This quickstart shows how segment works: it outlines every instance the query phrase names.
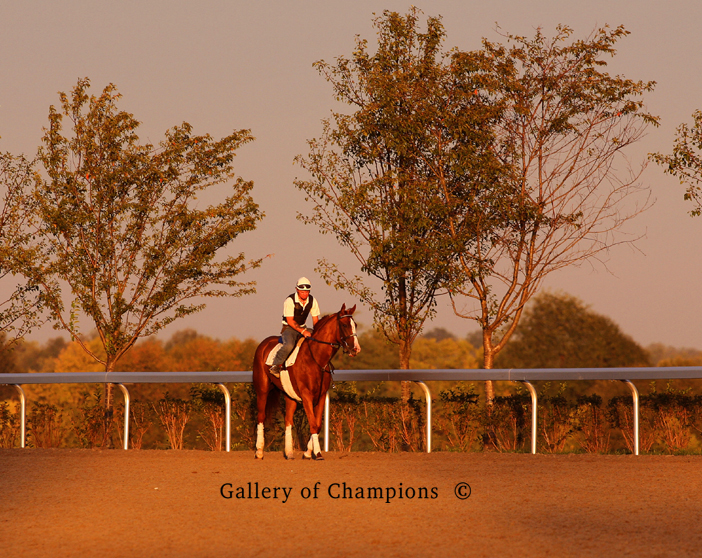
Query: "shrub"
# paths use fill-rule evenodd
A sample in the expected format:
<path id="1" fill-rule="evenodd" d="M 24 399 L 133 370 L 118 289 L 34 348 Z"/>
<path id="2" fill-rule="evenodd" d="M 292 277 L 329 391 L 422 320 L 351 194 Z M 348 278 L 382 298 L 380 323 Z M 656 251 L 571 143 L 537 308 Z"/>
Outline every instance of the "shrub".
<path id="1" fill-rule="evenodd" d="M 31 444 L 38 448 L 46 448 L 59 447 L 65 435 L 65 431 L 62 425 L 62 411 L 56 406 L 46 403 L 34 403 L 28 417 L 27 421 Z"/>
<path id="2" fill-rule="evenodd" d="M 440 406 L 437 413 L 435 422 L 438 430 L 446 436 L 448 449 L 459 451 L 470 451 L 475 444 L 480 426 L 480 410 L 478 404 L 478 396 L 475 392 L 472 384 L 467 390 L 462 384 L 454 389 L 443 390 L 439 394 Z"/>
<path id="3" fill-rule="evenodd" d="M 4 402 L 0 402 L 0 448 L 13 448 L 19 436 L 20 430 L 20 421 L 16 414 L 11 411 L 8 403 L 3 401 Z"/>
<path id="4" fill-rule="evenodd" d="M 634 453 L 634 430 L 632 397 L 628 396 L 616 396 L 609 400 L 607 414 L 609 422 L 613 428 L 619 429 L 627 447 L 630 452 Z M 645 397 L 640 397 L 639 424 L 639 443 L 640 451 L 648 453 L 656 440 L 655 416 L 648 399 Z"/>
<path id="5" fill-rule="evenodd" d="M 164 398 L 158 401 L 153 407 L 166 433 L 168 440 L 170 449 L 183 449 L 183 439 L 185 427 L 190 418 L 192 407 L 192 402 L 170 397 L 168 391 Z"/>
<path id="6" fill-rule="evenodd" d="M 211 384 L 199 384 L 190 388 L 190 393 L 194 407 L 205 418 L 205 427 L 197 432 L 211 451 L 221 451 L 223 439 L 226 413 L 224 408 L 225 402 L 224 394 L 219 387 L 212 386 Z"/>
<path id="7" fill-rule="evenodd" d="M 329 420 L 330 432 L 333 436 L 334 447 L 339 451 L 351 452 L 356 438 L 356 428 L 360 418 L 359 413 L 359 400 L 355 382 L 340 382 L 335 385 L 334 397 L 330 404 L 330 416 Z M 348 432 L 348 441 L 345 442 L 344 432 Z"/>
<path id="8" fill-rule="evenodd" d="M 519 391 L 517 393 L 506 396 L 496 396 L 493 400 L 493 404 L 486 406 L 483 416 L 483 447 L 492 447 L 501 452 L 522 450 L 527 434 L 529 421 L 527 419 L 529 410 L 531 406 L 531 398 L 526 394 Z"/>
<path id="9" fill-rule="evenodd" d="M 575 430 L 576 411 L 572 404 L 562 395 L 566 385 L 561 384 L 557 394 L 553 396 L 543 394 L 539 397 L 538 410 L 538 422 L 542 436 L 542 448 L 549 453 L 555 453 L 563 451 L 566 443 Z M 548 388 L 548 384 L 544 387 L 544 391 Z"/>
<path id="10" fill-rule="evenodd" d="M 610 450 L 611 432 L 606 418 L 606 414 L 602 407 L 602 398 L 596 394 L 588 396 L 580 396 L 577 398 L 576 423 L 576 429 L 582 434 L 578 439 L 579 447 L 589 453 L 606 453 Z"/>

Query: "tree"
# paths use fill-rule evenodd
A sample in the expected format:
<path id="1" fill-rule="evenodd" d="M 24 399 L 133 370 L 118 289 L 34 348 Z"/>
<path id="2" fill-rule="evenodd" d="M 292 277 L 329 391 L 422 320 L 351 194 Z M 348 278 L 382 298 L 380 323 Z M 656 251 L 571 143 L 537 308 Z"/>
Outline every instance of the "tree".
<path id="1" fill-rule="evenodd" d="M 354 109 L 351 114 L 337 112 L 325 121 L 322 137 L 309 142 L 310 152 L 308 158 L 298 157 L 296 161 L 313 176 L 311 181 L 296 180 L 296 184 L 315 205 L 310 216 L 299 216 L 305 222 L 317 225 L 323 233 L 331 234 L 356 257 L 369 280 L 341 271 L 335 263 L 325 259 L 320 260 L 318 270 L 329 285 L 348 290 L 373 309 L 375 324 L 398 349 L 401 369 L 409 369 L 412 344 L 434 312 L 436 294 L 448 281 L 453 240 L 437 232 L 447 223 L 447 207 L 437 195 L 437 177 L 460 156 L 451 151 L 474 143 L 458 143 L 446 137 L 447 124 L 465 117 L 467 92 L 456 85 L 450 55 L 440 49 L 445 32 L 439 18 L 427 18 L 426 32 L 419 31 L 419 11 L 412 8 L 406 16 L 387 11 L 373 21 L 378 35 L 377 52 L 370 54 L 367 41 L 358 38 L 352 58 L 338 57 L 334 65 L 321 61 L 314 65 L 332 86 L 337 99 Z M 409 397 L 408 387 L 405 383 L 402 396 Z M 477 128 L 465 125 L 463 134 Z"/>
<path id="2" fill-rule="evenodd" d="M 2 198 L 0 209 L 0 281 L 5 284 L 19 280 L 18 275 L 22 267 L 23 261 L 31 260 L 35 255 L 26 247 L 29 237 L 29 223 L 31 219 L 33 203 L 24 195 L 32 186 L 34 179 L 33 163 L 21 156 L 17 157 L 4 152 L 0 157 L 0 188 L 2 188 Z M 17 340 L 41 323 L 41 299 L 38 287 L 26 281 L 16 285 L 7 299 L 0 302 L 0 352 L 5 352 Z"/>
<path id="3" fill-rule="evenodd" d="M 498 358 L 499 366 L 509 368 L 571 368 L 649 366 L 649 357 L 646 351 L 628 336 L 609 318 L 593 312 L 578 299 L 564 294 L 555 294 L 546 292 L 534 297 L 527 308 L 509 344 Z"/>
<path id="4" fill-rule="evenodd" d="M 217 258 L 238 235 L 253 229 L 262 216 L 250 195 L 253 184 L 234 175 L 233 162 L 236 149 L 252 140 L 249 130 L 239 130 L 217 141 L 208 135 L 194 135 L 188 122 L 171 128 L 160 145 L 140 144 L 136 131 L 139 123 L 132 114 L 117 109 L 118 92 L 112 83 L 97 97 L 88 95 L 89 79 L 80 79 L 70 95 L 60 93 L 61 108 L 49 107 L 49 124 L 38 156 L 46 173 L 35 185 L 33 195 L 37 205 L 36 249 L 40 256 L 23 270 L 30 280 L 39 285 L 56 326 L 69 332 L 82 349 L 109 372 L 137 340 L 157 332 L 175 320 L 205 308 L 192 300 L 197 297 L 240 296 L 254 292 L 254 283 L 240 283 L 234 279 L 247 270 L 260 264 L 260 260 L 246 262 L 243 254 Z M 83 311 L 94 324 L 104 354 L 96 350 L 81 337 L 77 311 Z M 229 194 L 221 203 L 205 206 L 195 200 L 216 185 L 226 183 Z M 71 134 L 63 134 L 63 118 L 70 120 Z M 112 407 L 109 388 L 105 398 L 108 411 Z"/>
<path id="5" fill-rule="evenodd" d="M 648 124 L 657 125 L 658 119 L 645 111 L 642 96 L 653 89 L 655 82 L 633 81 L 606 73 L 604 55 L 615 55 L 614 43 L 629 33 L 622 27 L 599 29 L 584 40 L 571 40 L 572 29 L 561 25 L 550 40 L 538 29 L 533 39 L 507 34 L 508 47 L 485 40 L 481 52 L 457 54 L 456 64 L 463 64 L 465 82 L 475 81 L 477 97 L 500 109 L 497 118 L 485 124 L 492 130 L 490 150 L 501 164 L 492 164 L 493 179 L 487 181 L 485 173 L 477 173 L 477 179 L 445 184 L 445 199 L 452 219 L 447 231 L 462 246 L 455 272 L 462 277 L 462 286 L 451 289 L 456 314 L 476 321 L 483 332 L 484 368 L 493 368 L 495 356 L 504 348 L 517 326 L 526 305 L 547 275 L 559 269 L 587 261 L 600 260 L 613 245 L 634 240 L 618 235 L 624 225 L 647 207 L 647 190 L 637 182 L 645 165 L 633 169 L 623 152 L 641 138 Z M 486 394 L 490 400 L 494 393 L 489 383 Z M 473 302 L 462 306 L 459 298 L 464 297 Z M 462 224 L 453 215 L 463 216 Z"/>
<path id="6" fill-rule="evenodd" d="M 687 184 L 684 199 L 694 202 L 695 206 L 690 212 L 691 216 L 701 216 L 702 210 L 702 111 L 698 110 L 693 113 L 694 122 L 691 128 L 685 122 L 678 127 L 672 155 L 652 154 L 651 158 L 659 164 L 666 167 L 665 172 L 680 179 L 680 184 Z"/>

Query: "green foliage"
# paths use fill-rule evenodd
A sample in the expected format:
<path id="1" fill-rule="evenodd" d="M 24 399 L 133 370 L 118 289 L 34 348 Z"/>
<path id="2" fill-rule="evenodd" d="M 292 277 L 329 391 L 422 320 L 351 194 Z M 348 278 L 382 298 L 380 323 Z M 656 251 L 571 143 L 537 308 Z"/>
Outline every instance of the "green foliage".
<path id="1" fill-rule="evenodd" d="M 502 368 L 586 368 L 640 366 L 649 366 L 648 353 L 622 331 L 610 318 L 595 313 L 577 299 L 568 295 L 547 293 L 536 296 L 526 311 L 509 345 L 497 360 L 498 366 Z"/>
<path id="2" fill-rule="evenodd" d="M 73 429 L 82 447 L 87 448 L 101 447 L 105 438 L 105 423 L 104 404 L 102 396 L 102 389 L 96 388 L 92 394 L 86 390 L 81 392 L 81 400 L 79 408 L 79 415 L 78 420 L 73 420 Z"/>
<path id="3" fill-rule="evenodd" d="M 153 407 L 146 403 L 135 401 L 130 404 L 130 413 L 131 415 L 130 426 L 131 449 L 142 449 L 145 436 L 153 424 Z"/>
<path id="4" fill-rule="evenodd" d="M 224 408 L 225 402 L 224 393 L 216 386 L 208 384 L 198 384 L 190 388 L 191 399 L 195 411 L 199 412 L 205 419 L 205 428 L 197 431 L 210 450 L 215 451 L 222 451 L 223 447 L 223 443 L 225 422 L 225 412 Z"/>
<path id="5" fill-rule="evenodd" d="M 442 431 L 446 437 L 448 449 L 455 451 L 471 451 L 478 440 L 478 433 L 480 425 L 481 411 L 478 405 L 478 397 L 472 384 L 466 389 L 462 383 L 455 388 L 441 391 L 439 395 L 440 406 L 435 421 L 438 430 Z"/>
<path id="6" fill-rule="evenodd" d="M 579 446 L 588 453 L 607 453 L 610 447 L 611 433 L 608 424 L 605 410 L 602 407 L 602 397 L 596 394 L 590 395 L 578 396 L 576 401 L 577 409 L 577 429 L 581 434 L 578 440 Z"/>
<path id="7" fill-rule="evenodd" d="M 457 269 L 464 285 L 451 293 L 475 301 L 458 315 L 475 320 L 484 332 L 484 367 L 492 369 L 494 357 L 504 348 L 519 321 L 526 303 L 537 291 L 545 276 L 553 271 L 600 255 L 616 241 L 616 232 L 643 209 L 641 205 L 626 205 L 642 191 L 638 181 L 640 170 L 631 169 L 623 151 L 642 137 L 645 127 L 658 121 L 643 109 L 643 95 L 653 89 L 654 82 L 633 81 L 606 73 L 606 57 L 615 55 L 615 43 L 629 33 L 622 27 L 599 29 L 585 39 L 573 40 L 571 28 L 560 25 L 549 39 L 539 28 L 533 38 L 505 34 L 507 45 L 484 41 L 481 51 L 455 54 L 455 63 L 465 65 L 465 80 L 476 79 L 476 97 L 500 110 L 482 124 L 491 132 L 485 136 L 499 164 L 486 160 L 497 172 L 495 180 L 484 181 L 479 173 L 475 182 L 466 174 L 464 188 L 467 192 L 481 190 L 481 201 L 471 206 L 469 196 L 448 198 L 450 214 L 463 216 L 462 224 L 445 228 L 462 247 Z"/>
<path id="8" fill-rule="evenodd" d="M 194 135 L 188 123 L 171 128 L 158 146 L 140 143 L 136 131 L 140 123 L 131 114 L 117 109 L 118 94 L 114 85 L 108 85 L 98 97 L 88 95 L 89 79 L 80 79 L 70 95 L 61 92 L 59 110 L 52 106 L 39 158 L 47 175 L 37 181 L 33 194 L 37 205 L 36 248 L 42 254 L 22 271 L 41 287 L 53 319 L 74 337 L 89 354 L 109 370 L 139 337 L 150 336 L 176 319 L 200 310 L 205 306 L 189 302 L 195 297 L 239 296 L 253 292 L 253 283 L 240 283 L 234 278 L 261 261 L 246 262 L 243 255 L 215 258 L 239 234 L 253 229 L 262 216 L 250 195 L 253 184 L 235 176 L 232 164 L 236 149 L 253 139 L 246 129 L 216 141 L 208 135 Z M 106 355 L 99 356 L 81 340 L 77 314 L 79 309 L 93 321 Z M 229 183 L 230 195 L 220 204 L 201 206 L 195 201 L 215 185 Z M 70 286 L 71 302 L 64 307 L 66 285 Z M 70 133 L 63 133 L 64 118 L 70 123 Z"/>
<path id="9" fill-rule="evenodd" d="M 7 402 L 0 401 L 0 448 L 14 448 L 20 433 L 20 420 L 16 413 L 13 412 Z"/>
<path id="10" fill-rule="evenodd" d="M 193 408 L 192 401 L 174 398 L 167 392 L 164 398 L 151 406 L 158 417 L 161 424 L 166 433 L 170 449 L 183 449 L 183 440 L 185 427 L 190 419 Z"/>
<path id="11" fill-rule="evenodd" d="M 443 88 L 451 81 L 449 54 L 440 49 L 445 32 L 439 18 L 428 18 L 424 33 L 419 28 L 419 10 L 412 8 L 406 16 L 386 11 L 374 21 L 378 37 L 377 49 L 371 54 L 367 41 L 358 38 L 351 58 L 338 57 L 334 65 L 319 61 L 314 65 L 333 87 L 336 98 L 352 108 L 352 113 L 336 113 L 324 123 L 322 137 L 309 142 L 310 152 L 307 157 L 298 157 L 297 162 L 312 175 L 312 181 L 297 180 L 295 184 L 313 204 L 312 214 L 298 218 L 320 228 L 321 232 L 331 234 L 357 258 L 369 280 L 347 274 L 329 260 L 320 260 L 318 270 L 329 284 L 348 290 L 373 309 L 375 322 L 391 342 L 399 344 L 400 368 L 408 368 L 412 343 L 434 311 L 436 291 L 447 281 L 449 261 L 443 235 L 437 233 L 447 222 L 446 208 L 436 196 L 438 175 L 447 167 L 444 143 L 449 142 L 440 129 L 447 97 Z"/>
<path id="12" fill-rule="evenodd" d="M 33 163 L 22 157 L 16 157 L 8 153 L 0 153 L 0 194 L 3 198 L 0 202 L 0 282 L 7 289 L 9 282 L 15 282 L 25 265 L 32 262 L 37 254 L 27 246 L 30 240 L 30 225 L 34 209 L 34 201 L 27 195 L 35 181 Z M 26 334 L 33 328 L 43 323 L 42 314 L 42 299 L 37 285 L 31 281 L 26 280 L 15 285 L 7 299 L 0 301 L 0 331 L 3 345 L 12 343 Z"/>
<path id="13" fill-rule="evenodd" d="M 506 396 L 494 396 L 492 404 L 487 406 L 483 415 L 483 446 L 493 448 L 501 452 L 507 452 L 522 451 L 526 440 L 529 435 L 529 422 L 531 403 L 529 395 L 520 391 Z"/>
<path id="14" fill-rule="evenodd" d="M 351 452 L 356 438 L 356 427 L 359 420 L 358 411 L 359 400 L 356 382 L 340 382 L 334 384 L 333 396 L 330 400 L 330 430 L 334 446 L 337 451 L 342 451 Z"/>
<path id="15" fill-rule="evenodd" d="M 33 404 L 30 412 L 27 418 L 27 423 L 29 438 L 29 444 L 37 448 L 49 448 L 60 447 L 65 435 L 65 431 L 62 425 L 63 411 L 56 406 L 46 403 L 40 403 L 38 402 Z"/>
<path id="16" fill-rule="evenodd" d="M 410 396 L 406 401 L 396 398 L 367 395 L 359 400 L 359 415 L 360 429 L 370 440 L 376 451 L 396 452 L 401 451 L 420 451 L 425 448 L 423 411 L 421 402 Z"/>
<path id="17" fill-rule="evenodd" d="M 686 122 L 678 126 L 672 155 L 651 154 L 651 158 L 660 165 L 665 167 L 665 172 L 678 178 L 681 184 L 686 185 L 686 190 L 683 198 L 696 204 L 690 212 L 690 216 L 700 216 L 702 210 L 702 111 L 696 110 L 693 114 L 693 123 L 691 128 Z"/>
<path id="18" fill-rule="evenodd" d="M 576 429 L 576 409 L 564 396 L 565 387 L 562 383 L 555 395 L 547 395 L 548 385 L 538 399 L 538 423 L 541 433 L 542 448 L 549 453 L 557 453 L 562 452 L 568 440 Z"/>

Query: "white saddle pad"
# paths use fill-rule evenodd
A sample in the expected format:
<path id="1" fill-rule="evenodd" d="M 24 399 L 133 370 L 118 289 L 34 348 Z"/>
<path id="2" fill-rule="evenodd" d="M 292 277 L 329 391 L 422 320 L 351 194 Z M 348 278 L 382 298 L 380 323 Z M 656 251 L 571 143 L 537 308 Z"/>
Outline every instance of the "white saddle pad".
<path id="1" fill-rule="evenodd" d="M 291 354 L 285 362 L 286 366 L 292 366 L 296 359 L 301 344 L 304 339 L 300 339 L 297 344 L 295 348 Z M 270 352 L 265 363 L 266 365 L 271 366 L 277 353 L 282 349 L 283 345 L 282 343 L 278 343 Z"/>
<path id="2" fill-rule="evenodd" d="M 293 399 L 301 402 L 301 399 L 294 390 L 289 376 L 288 370 L 282 369 L 280 373 L 280 377 L 281 383 L 287 395 Z M 293 351 L 286 361 L 286 366 L 290 366 L 294 364 L 297 355 L 299 351 L 299 348 L 303 340 L 302 338 L 297 344 Z M 269 354 L 265 364 L 271 366 L 277 353 L 284 346 L 280 343 L 273 348 Z"/>

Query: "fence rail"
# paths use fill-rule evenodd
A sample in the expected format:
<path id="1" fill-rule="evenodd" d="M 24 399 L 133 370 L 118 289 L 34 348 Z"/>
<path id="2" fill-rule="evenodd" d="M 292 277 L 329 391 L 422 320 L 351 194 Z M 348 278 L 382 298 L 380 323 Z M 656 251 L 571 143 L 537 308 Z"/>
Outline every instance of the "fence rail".
<path id="1" fill-rule="evenodd" d="M 702 379 L 702 366 L 691 367 L 590 368 L 568 369 L 462 369 L 358 370 L 337 370 L 334 374 L 334 381 L 411 381 L 419 384 L 425 393 L 427 414 L 426 425 L 426 452 L 431 453 L 431 393 L 425 382 L 440 381 L 500 381 L 519 382 L 526 385 L 531 395 L 532 407 L 531 453 L 536 454 L 538 397 L 531 381 L 613 380 L 625 383 L 632 393 L 633 417 L 634 454 L 639 455 L 639 393 L 632 380 Z M 249 383 L 253 382 L 251 370 L 226 372 L 82 372 L 72 373 L 0 374 L 0 384 L 14 385 L 17 389 L 21 404 L 21 447 L 25 447 L 26 398 L 21 386 L 32 384 L 80 384 L 109 383 L 119 386 L 125 399 L 124 449 L 128 449 L 129 419 L 129 394 L 126 384 L 162 383 L 212 383 L 218 385 L 225 395 L 226 451 L 231 451 L 231 399 L 225 383 Z M 324 440 L 325 452 L 329 447 L 329 393 L 325 400 Z"/>

